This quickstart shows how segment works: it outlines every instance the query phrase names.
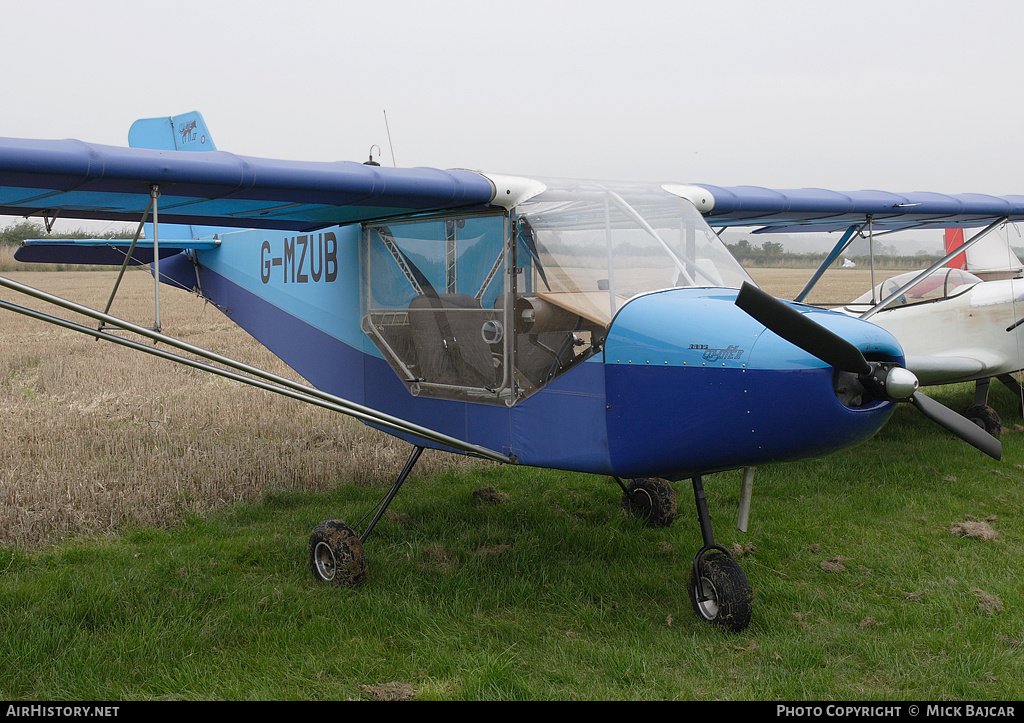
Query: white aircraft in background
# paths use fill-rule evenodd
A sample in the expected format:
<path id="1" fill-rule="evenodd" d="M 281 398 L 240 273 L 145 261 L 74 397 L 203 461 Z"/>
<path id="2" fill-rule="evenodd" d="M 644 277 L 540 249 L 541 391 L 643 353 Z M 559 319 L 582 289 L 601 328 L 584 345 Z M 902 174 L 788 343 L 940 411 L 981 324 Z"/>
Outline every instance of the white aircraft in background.
<path id="1" fill-rule="evenodd" d="M 840 310 L 873 322 L 891 333 L 900 343 L 906 355 L 906 365 L 924 386 L 976 381 L 975 400 L 962 414 L 994 435 L 1001 432 L 1001 418 L 987 402 L 991 379 L 1001 380 L 1016 395 L 1024 415 L 1024 390 L 1012 374 L 1024 368 L 1024 277 L 1024 267 L 1005 238 L 995 233 L 979 233 L 966 249 L 963 228 L 946 229 L 945 240 L 947 254 L 939 264 L 923 271 L 913 271 L 887 279 Z"/>

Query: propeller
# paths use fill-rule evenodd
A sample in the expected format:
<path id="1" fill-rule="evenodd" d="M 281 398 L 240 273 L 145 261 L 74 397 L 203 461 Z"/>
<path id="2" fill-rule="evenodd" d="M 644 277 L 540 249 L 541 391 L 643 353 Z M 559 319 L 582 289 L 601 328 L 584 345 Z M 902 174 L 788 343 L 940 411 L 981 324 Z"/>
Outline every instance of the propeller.
<path id="1" fill-rule="evenodd" d="M 1001 442 L 976 424 L 919 391 L 917 378 L 912 372 L 896 364 L 869 362 L 855 345 L 819 324 L 807 316 L 748 282 L 744 282 L 735 302 L 738 307 L 779 336 L 840 371 L 856 375 L 859 382 L 873 394 L 893 402 L 909 402 L 925 416 L 996 460 L 1001 459 Z"/>
<path id="2" fill-rule="evenodd" d="M 872 369 L 862 352 L 855 345 L 812 320 L 802 313 L 748 282 L 744 282 L 735 302 L 742 310 L 779 336 L 835 368 L 863 375 L 871 373 Z"/>

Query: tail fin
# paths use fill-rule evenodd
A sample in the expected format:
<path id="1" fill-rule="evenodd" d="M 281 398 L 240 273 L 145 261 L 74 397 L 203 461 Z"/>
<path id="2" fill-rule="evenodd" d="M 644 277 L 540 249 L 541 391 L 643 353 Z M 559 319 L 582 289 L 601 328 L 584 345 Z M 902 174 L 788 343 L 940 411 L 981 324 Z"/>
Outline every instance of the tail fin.
<path id="1" fill-rule="evenodd" d="M 1011 248 L 1006 238 L 1001 237 L 1000 232 L 993 231 L 965 251 L 956 256 L 948 262 L 948 267 L 963 269 L 972 273 L 985 280 L 1017 277 L 1024 270 L 1024 266 Z M 964 229 L 946 229 L 944 237 L 946 253 L 950 253 L 965 243 Z"/>
<path id="2" fill-rule="evenodd" d="M 946 254 L 950 253 L 964 244 L 964 233 L 962 228 L 946 228 L 944 236 Z M 961 253 L 949 261 L 947 265 L 949 268 L 966 269 L 966 253 Z"/>
<path id="3" fill-rule="evenodd" d="M 203 152 L 216 150 L 212 137 L 200 112 L 193 111 L 176 116 L 142 119 L 135 121 L 130 128 L 128 135 L 129 146 L 155 150 L 194 151 Z M 160 238 L 171 239 L 189 239 L 212 236 L 227 229 L 199 226 L 160 224 Z M 152 238 L 153 233 L 152 224 L 145 224 L 146 238 Z"/>
<path id="4" fill-rule="evenodd" d="M 194 111 L 179 116 L 164 118 L 141 119 L 133 123 L 129 131 L 129 146 L 157 150 L 212 151 L 216 149 L 200 112 Z M 128 240 L 92 239 L 58 240 L 51 239 L 29 239 L 15 252 L 15 259 L 22 262 L 121 265 L 130 246 Z M 161 224 L 160 229 L 160 255 L 162 260 L 188 249 L 214 249 L 218 243 L 210 238 L 224 229 L 174 224 Z M 150 223 L 145 225 L 145 240 L 139 241 L 133 251 L 130 263 L 134 265 L 145 265 L 154 262 L 153 227 Z"/>
<path id="5" fill-rule="evenodd" d="M 158 118 L 141 119 L 134 122 L 129 131 L 128 140 L 131 147 L 159 150 L 212 151 L 216 149 L 203 117 L 197 110 L 177 116 Z"/>

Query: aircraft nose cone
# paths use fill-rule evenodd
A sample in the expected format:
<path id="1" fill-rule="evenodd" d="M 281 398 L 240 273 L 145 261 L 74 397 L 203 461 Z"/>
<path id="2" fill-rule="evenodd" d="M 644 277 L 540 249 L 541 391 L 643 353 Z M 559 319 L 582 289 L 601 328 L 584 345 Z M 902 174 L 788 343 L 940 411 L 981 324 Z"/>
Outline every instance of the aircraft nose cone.
<path id="1" fill-rule="evenodd" d="M 900 400 L 912 397 L 919 387 L 919 382 L 916 376 L 908 370 L 902 367 L 898 367 L 891 370 L 886 379 L 886 387 L 889 398 Z"/>

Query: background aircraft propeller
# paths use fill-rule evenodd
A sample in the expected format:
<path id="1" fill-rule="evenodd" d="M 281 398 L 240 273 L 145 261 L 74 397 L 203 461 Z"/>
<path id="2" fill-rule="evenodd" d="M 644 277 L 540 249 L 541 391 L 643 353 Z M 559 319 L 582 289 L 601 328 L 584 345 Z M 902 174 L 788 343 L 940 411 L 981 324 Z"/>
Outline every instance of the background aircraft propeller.
<path id="1" fill-rule="evenodd" d="M 1001 442 L 976 424 L 919 391 L 917 378 L 905 368 L 892 364 L 869 362 L 855 345 L 822 326 L 801 312 L 749 283 L 744 282 L 736 300 L 736 305 L 767 328 L 779 336 L 840 371 L 856 375 L 857 379 L 869 393 L 892 402 L 909 402 L 928 418 L 996 460 L 1001 459 Z"/>

